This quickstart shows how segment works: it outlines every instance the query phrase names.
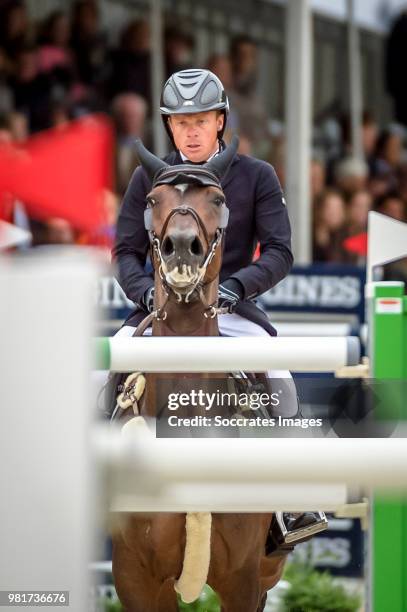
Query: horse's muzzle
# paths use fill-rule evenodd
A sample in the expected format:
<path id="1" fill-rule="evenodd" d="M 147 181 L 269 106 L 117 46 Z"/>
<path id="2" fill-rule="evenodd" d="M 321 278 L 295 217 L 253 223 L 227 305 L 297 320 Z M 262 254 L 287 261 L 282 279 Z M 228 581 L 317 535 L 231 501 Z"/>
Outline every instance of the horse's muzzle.
<path id="1" fill-rule="evenodd" d="M 162 242 L 161 251 L 163 261 L 165 269 L 164 271 L 166 279 L 169 285 L 178 288 L 186 288 L 195 282 L 198 276 L 205 257 L 205 251 L 198 233 L 194 229 L 190 228 L 178 229 L 180 228 L 172 228 L 167 234 Z"/>

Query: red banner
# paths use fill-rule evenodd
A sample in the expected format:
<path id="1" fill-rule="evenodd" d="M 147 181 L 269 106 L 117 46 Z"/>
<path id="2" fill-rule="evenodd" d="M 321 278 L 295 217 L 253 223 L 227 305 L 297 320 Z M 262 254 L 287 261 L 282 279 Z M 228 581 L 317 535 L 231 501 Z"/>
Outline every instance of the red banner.
<path id="1" fill-rule="evenodd" d="M 109 120 L 99 116 L 89 116 L 73 122 L 66 127 L 46 131 L 30 138 L 24 146 L 4 145 L 0 146 L 0 218 L 8 220 L 10 199 L 18 199 L 23 203 L 29 215 L 39 220 L 55 217 L 63 218 L 80 230 L 91 231 L 102 225 L 105 219 L 104 205 L 105 189 L 111 189 L 112 173 L 113 132 Z"/>

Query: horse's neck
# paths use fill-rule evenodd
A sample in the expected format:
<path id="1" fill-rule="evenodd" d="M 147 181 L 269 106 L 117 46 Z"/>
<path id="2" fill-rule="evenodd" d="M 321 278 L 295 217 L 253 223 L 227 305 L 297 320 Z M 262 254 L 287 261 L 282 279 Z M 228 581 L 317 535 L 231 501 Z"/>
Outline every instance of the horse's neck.
<path id="1" fill-rule="evenodd" d="M 216 279 L 203 288 L 206 305 L 199 302 L 194 302 L 187 304 L 177 303 L 175 299 L 169 299 L 166 303 L 166 295 L 157 280 L 155 284 L 155 308 L 163 307 L 167 314 L 165 320 L 154 319 L 152 333 L 157 336 L 219 336 L 217 318 L 208 318 L 204 316 L 208 304 L 216 303 L 218 287 L 218 280 Z M 148 373 L 146 377 L 146 386 L 141 410 L 143 415 L 156 417 L 157 405 L 157 395 L 159 386 L 157 380 L 171 378 L 170 373 Z M 212 374 L 208 373 L 202 374 L 194 373 L 192 378 L 215 378 L 224 376 L 218 373 Z M 174 374 L 176 380 L 180 378 L 181 374 Z"/>
<path id="2" fill-rule="evenodd" d="M 206 317 L 205 313 L 209 304 L 215 303 L 217 298 L 218 283 L 217 279 L 202 288 L 206 305 L 199 301 L 188 303 L 177 303 L 174 298 L 170 298 L 165 305 L 165 309 L 167 316 L 165 320 L 154 320 L 152 334 L 159 336 L 215 336 L 219 335 L 219 330 L 217 321 L 217 317 L 211 318 Z M 162 306 L 166 298 L 160 285 L 156 283 L 156 293 L 158 306 Z"/>

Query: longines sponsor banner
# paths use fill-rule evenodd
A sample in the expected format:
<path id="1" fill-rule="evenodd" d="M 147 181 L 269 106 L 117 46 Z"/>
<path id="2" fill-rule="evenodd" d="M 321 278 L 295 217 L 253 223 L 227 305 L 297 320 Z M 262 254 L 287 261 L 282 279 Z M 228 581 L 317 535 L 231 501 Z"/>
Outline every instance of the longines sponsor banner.
<path id="1" fill-rule="evenodd" d="M 99 278 L 96 288 L 96 303 L 103 312 L 110 311 L 121 311 L 134 309 L 134 303 L 128 299 L 115 278 L 111 276 L 104 276 Z"/>
<path id="2" fill-rule="evenodd" d="M 292 554 L 292 560 L 310 564 L 321 570 L 327 570 L 335 576 L 358 577 L 363 576 L 363 557 L 364 539 L 359 519 L 338 519 L 328 516 L 329 521 L 327 530 L 317 535 L 310 541 L 297 545 Z"/>
<path id="3" fill-rule="evenodd" d="M 364 296 L 365 274 L 364 269 L 351 266 L 344 266 L 315 264 L 311 266 L 295 266 L 289 275 L 272 289 L 261 296 L 258 300 L 266 310 L 282 311 L 326 312 L 356 314 L 361 322 L 364 317 Z"/>
<path id="4" fill-rule="evenodd" d="M 355 314 L 362 322 L 364 317 L 364 294 L 365 274 L 364 269 L 351 266 L 320 265 L 294 267 L 289 276 L 259 298 L 259 304 L 266 310 L 279 311 L 336 313 Z M 124 319 L 134 307 L 133 302 L 129 301 L 113 276 L 104 276 L 99 279 L 96 292 L 96 301 L 102 313 L 103 319 Z"/>

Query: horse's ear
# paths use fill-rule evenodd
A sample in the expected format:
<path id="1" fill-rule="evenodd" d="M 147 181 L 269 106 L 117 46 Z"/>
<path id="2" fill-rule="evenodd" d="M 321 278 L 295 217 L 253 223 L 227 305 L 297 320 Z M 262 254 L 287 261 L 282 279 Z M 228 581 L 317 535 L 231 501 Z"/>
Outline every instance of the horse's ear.
<path id="1" fill-rule="evenodd" d="M 137 138 L 134 142 L 137 153 L 141 164 L 146 171 L 152 181 L 158 171 L 169 166 L 168 164 L 157 157 L 145 148 L 141 140 Z"/>
<path id="2" fill-rule="evenodd" d="M 237 151 L 239 144 L 239 139 L 237 135 L 234 135 L 229 145 L 223 152 L 216 156 L 206 163 L 204 167 L 205 167 L 216 174 L 220 180 L 225 176 L 228 170 Z"/>

